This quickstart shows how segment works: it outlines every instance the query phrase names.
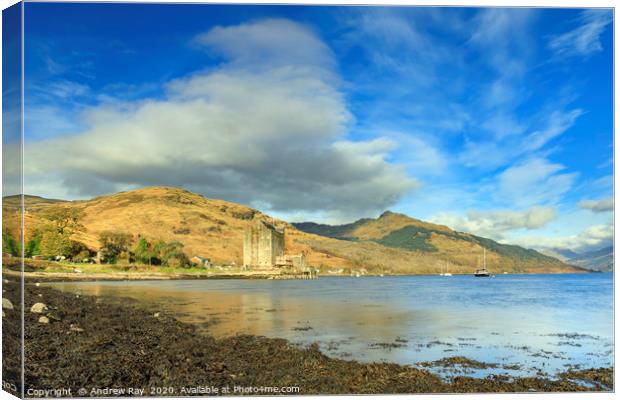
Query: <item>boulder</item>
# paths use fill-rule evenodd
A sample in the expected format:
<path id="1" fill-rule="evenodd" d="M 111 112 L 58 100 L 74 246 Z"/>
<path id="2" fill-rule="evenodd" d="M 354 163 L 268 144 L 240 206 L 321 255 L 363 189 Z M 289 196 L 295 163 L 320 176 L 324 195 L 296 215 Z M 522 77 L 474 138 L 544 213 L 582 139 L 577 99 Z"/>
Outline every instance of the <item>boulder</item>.
<path id="1" fill-rule="evenodd" d="M 5 298 L 2 298 L 2 309 L 7 309 L 11 310 L 15 308 L 14 307 L 12 303 L 9 299 Z"/>
<path id="2" fill-rule="evenodd" d="M 38 321 L 39 323 L 44 324 L 49 324 L 50 320 L 45 316 L 41 316 Z"/>
<path id="3" fill-rule="evenodd" d="M 43 303 L 36 303 L 31 307 L 30 311 L 33 313 L 41 314 L 48 310 L 48 307 Z"/>

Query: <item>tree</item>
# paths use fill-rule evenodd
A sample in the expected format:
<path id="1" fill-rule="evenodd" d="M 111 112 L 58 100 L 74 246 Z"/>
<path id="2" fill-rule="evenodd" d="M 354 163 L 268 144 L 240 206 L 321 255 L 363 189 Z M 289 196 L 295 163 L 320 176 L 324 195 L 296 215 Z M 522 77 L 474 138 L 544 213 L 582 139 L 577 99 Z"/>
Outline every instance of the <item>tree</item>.
<path id="1" fill-rule="evenodd" d="M 19 244 L 8 231 L 3 231 L 2 236 L 2 251 L 13 256 L 19 256 L 20 254 Z"/>
<path id="2" fill-rule="evenodd" d="M 148 242 L 145 238 L 140 238 L 133 251 L 136 262 L 144 264 L 152 265 L 157 257 L 154 251 L 152 244 Z"/>
<path id="3" fill-rule="evenodd" d="M 24 252 L 25 257 L 31 257 L 35 255 L 40 255 L 41 253 L 41 245 L 42 235 L 38 232 L 31 240 L 27 242 L 25 247 Z"/>
<path id="4" fill-rule="evenodd" d="M 68 237 L 68 236 L 51 229 L 42 232 L 39 248 L 40 255 L 47 257 L 66 256 L 71 256 L 73 245 L 72 241 Z"/>
<path id="5" fill-rule="evenodd" d="M 46 214 L 47 219 L 51 221 L 54 225 L 57 231 L 62 234 L 66 234 L 70 235 L 79 230 L 83 228 L 79 221 L 81 215 L 81 211 L 73 208 L 58 208 L 54 209 Z"/>
<path id="6" fill-rule="evenodd" d="M 73 208 L 59 207 L 47 212 L 45 216 L 49 222 L 27 243 L 24 251 L 26 256 L 41 255 L 48 257 L 54 257 L 58 256 L 73 257 L 85 248 L 85 246 L 77 242 L 71 240 L 71 235 L 83 228 L 79 221 L 81 211 Z"/>
<path id="7" fill-rule="evenodd" d="M 122 252 L 128 252 L 132 237 L 131 235 L 123 233 L 106 231 L 101 233 L 99 237 L 100 248 L 104 261 L 110 263 L 116 263 Z"/>
<path id="8" fill-rule="evenodd" d="M 178 241 L 174 241 L 170 243 L 166 243 L 162 241 L 159 241 L 156 246 L 159 252 L 159 256 L 163 265 L 176 268 L 179 267 L 187 267 L 191 264 L 187 256 L 183 251 L 184 245 Z"/>

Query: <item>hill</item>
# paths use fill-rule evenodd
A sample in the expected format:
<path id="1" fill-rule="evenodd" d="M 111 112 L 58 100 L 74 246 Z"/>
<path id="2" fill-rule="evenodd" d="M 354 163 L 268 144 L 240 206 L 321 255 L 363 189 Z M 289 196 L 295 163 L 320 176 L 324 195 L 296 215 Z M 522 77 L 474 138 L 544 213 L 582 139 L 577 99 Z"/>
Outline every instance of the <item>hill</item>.
<path id="1" fill-rule="evenodd" d="M 455 231 L 446 226 L 429 223 L 400 214 L 387 211 L 376 219 L 363 219 L 350 224 L 335 226 L 306 223 L 293 223 L 298 229 L 320 235 L 353 241 L 373 242 L 388 248 L 401 249 L 420 254 L 430 255 L 437 259 L 447 260 L 452 264 L 451 271 L 462 272 L 464 267 L 471 269 L 478 265 L 483 249 L 487 249 L 487 265 L 492 272 L 532 272 L 541 271 L 556 272 L 574 269 L 555 258 L 518 246 L 499 243 L 490 239 Z"/>
<path id="2" fill-rule="evenodd" d="M 613 266 L 614 262 L 613 258 L 614 254 L 613 247 L 609 246 L 598 250 L 581 253 L 573 255 L 573 257 L 568 260 L 569 263 L 575 265 L 594 271 L 608 272 L 613 271 Z"/>
<path id="3" fill-rule="evenodd" d="M 291 224 L 271 217 L 253 208 L 222 200 L 211 199 L 182 189 L 166 187 L 150 187 L 81 201 L 48 200 L 28 195 L 25 200 L 25 235 L 27 241 L 60 210 L 72 210 L 78 216 L 80 228 L 71 238 L 93 250 L 99 249 L 99 236 L 104 230 L 130 234 L 135 241 L 140 237 L 170 241 L 176 240 L 184 244 L 184 251 L 190 256 L 198 255 L 212 258 L 216 262 L 241 264 L 243 253 L 243 235 L 246 228 L 257 220 L 264 220 L 286 230 L 285 247 L 289 254 L 306 252 L 309 264 L 320 267 L 323 272 L 335 268 L 351 269 L 364 268 L 370 272 L 405 274 L 436 273 L 441 271 L 447 259 L 451 264 L 451 272 L 472 273 L 483 247 L 487 248 L 487 264 L 492 272 L 568 272 L 576 269 L 554 258 L 515 246 L 501 245 L 491 240 L 453 231 L 448 227 L 427 223 L 399 214 L 387 212 L 377 219 L 364 219 L 352 224 L 337 227 L 315 224 Z M 16 235 L 19 229 L 19 203 L 13 198 L 5 199 L 3 206 L 3 228 Z"/>

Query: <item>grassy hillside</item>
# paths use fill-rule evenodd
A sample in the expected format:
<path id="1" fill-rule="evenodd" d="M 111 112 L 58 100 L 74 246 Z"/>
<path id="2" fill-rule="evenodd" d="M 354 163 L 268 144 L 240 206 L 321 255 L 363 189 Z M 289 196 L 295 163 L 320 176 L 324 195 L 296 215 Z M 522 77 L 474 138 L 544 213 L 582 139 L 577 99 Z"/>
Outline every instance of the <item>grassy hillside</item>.
<path id="1" fill-rule="evenodd" d="M 249 207 L 221 200 L 210 199 L 178 188 L 162 187 L 150 187 L 82 201 L 48 200 L 30 196 L 26 197 L 25 234 L 27 241 L 60 210 L 71 210 L 79 217 L 79 228 L 71 238 L 93 250 L 100 249 L 99 236 L 102 232 L 111 231 L 129 234 L 135 242 L 141 237 L 149 239 L 182 242 L 187 256 L 201 255 L 223 263 L 242 263 L 244 230 L 257 220 L 264 220 L 286 230 L 285 247 L 288 254 L 306 253 L 309 263 L 325 271 L 332 268 L 356 269 L 365 268 L 371 272 L 412 274 L 419 273 L 439 273 L 449 259 L 452 272 L 470 273 L 475 269 L 477 256 L 482 254 L 482 245 L 488 249 L 487 262 L 493 272 L 567 272 L 575 269 L 553 258 L 513 246 L 507 246 L 482 238 L 456 232 L 444 226 L 426 223 L 400 214 L 386 213 L 377 219 L 365 219 L 349 225 L 337 227 L 315 224 L 300 224 L 296 227 L 284 221 L 278 220 Z M 6 198 L 3 204 L 3 228 L 17 237 L 20 222 L 19 203 L 16 198 Z"/>
<path id="2" fill-rule="evenodd" d="M 313 233 L 329 236 L 336 232 L 340 236 L 359 242 L 373 242 L 389 248 L 401 249 L 436 260 L 449 261 L 451 272 L 468 272 L 475 268 L 481 261 L 484 248 L 487 252 L 487 267 L 493 272 L 535 272 L 539 271 L 556 272 L 576 270 L 561 261 L 532 250 L 513 245 L 501 244 L 490 239 L 455 231 L 446 226 L 429 223 L 396 213 L 385 212 L 379 218 L 361 220 L 351 224 L 330 227 L 322 231 L 317 228 L 321 227 L 315 223 Z M 293 224 L 299 229 L 306 229 L 307 223 Z"/>

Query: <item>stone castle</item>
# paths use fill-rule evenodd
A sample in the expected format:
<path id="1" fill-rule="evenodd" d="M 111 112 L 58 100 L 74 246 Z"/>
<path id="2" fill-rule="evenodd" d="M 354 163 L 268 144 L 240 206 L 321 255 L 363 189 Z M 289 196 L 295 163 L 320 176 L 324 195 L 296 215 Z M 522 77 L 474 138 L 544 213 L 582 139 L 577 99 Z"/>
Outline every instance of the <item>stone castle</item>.
<path id="1" fill-rule="evenodd" d="M 258 221 L 245 230 L 243 262 L 244 267 L 257 270 L 271 270 L 277 268 L 297 269 L 301 270 L 305 268 L 305 258 L 304 254 L 294 255 L 285 255 L 284 239 L 285 235 L 284 229 L 281 230 L 266 221 Z"/>

